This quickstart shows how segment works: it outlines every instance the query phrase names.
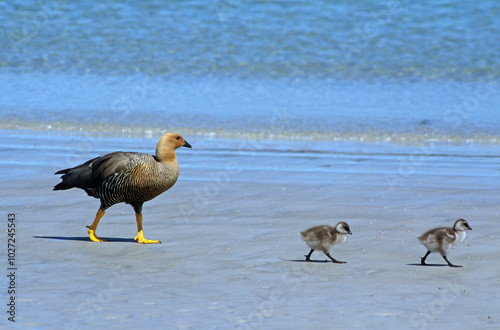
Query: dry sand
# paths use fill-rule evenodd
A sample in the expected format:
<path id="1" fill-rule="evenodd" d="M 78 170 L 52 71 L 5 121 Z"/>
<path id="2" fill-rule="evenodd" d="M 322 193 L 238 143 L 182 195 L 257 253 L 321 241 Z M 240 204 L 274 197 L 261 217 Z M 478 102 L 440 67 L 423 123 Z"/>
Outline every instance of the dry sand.
<path id="1" fill-rule="evenodd" d="M 136 228 L 132 207 L 123 204 L 114 206 L 107 211 L 96 232 L 111 242 L 95 243 L 88 239 L 85 226 L 91 224 L 99 203 L 80 190 L 53 192 L 52 187 L 60 180 L 52 174 L 58 169 L 79 164 L 94 155 L 116 150 L 152 152 L 155 139 L 93 139 L 70 136 L 50 136 L 4 131 L 1 152 L 3 224 L 7 228 L 7 213 L 15 213 L 17 224 L 17 255 L 16 326 L 41 329 L 58 328 L 135 328 L 139 327 L 193 329 L 237 328 L 296 329 L 369 328 L 453 328 L 486 329 L 500 327 L 500 251 L 498 217 L 498 158 L 424 157 L 408 174 L 400 171 L 406 156 L 393 156 L 364 150 L 346 155 L 296 152 L 244 151 L 217 148 L 195 137 L 186 137 L 194 149 L 177 151 L 181 171 L 180 179 L 172 189 L 144 206 L 144 229 L 146 238 L 162 240 L 160 245 L 139 245 L 132 241 Z M 426 250 L 415 237 L 432 227 L 452 224 L 456 218 L 466 218 L 472 227 L 465 241 L 450 252 L 449 259 L 464 268 L 449 268 L 439 255 L 432 254 L 428 259 L 433 268 L 418 265 Z M 348 222 L 353 233 L 345 243 L 332 249 L 332 256 L 348 264 L 332 264 L 319 252 L 314 252 L 311 263 L 303 262 L 309 250 L 297 233 L 314 225 L 336 223 L 341 220 Z M 8 281 L 3 275 L 1 302 L 6 310 Z M 10 327 L 5 311 L 0 324 Z M 78 153 L 71 152 L 70 145 L 81 145 Z M 8 260 L 4 243 L 1 259 Z M 87 148 L 84 141 L 90 141 L 94 148 Z"/>

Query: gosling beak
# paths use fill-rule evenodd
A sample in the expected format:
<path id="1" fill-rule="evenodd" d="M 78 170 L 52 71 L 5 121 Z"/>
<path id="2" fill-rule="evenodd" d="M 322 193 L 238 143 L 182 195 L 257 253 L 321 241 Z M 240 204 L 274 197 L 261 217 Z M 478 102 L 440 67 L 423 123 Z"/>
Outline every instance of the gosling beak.
<path id="1" fill-rule="evenodd" d="M 185 143 L 183 146 L 183 147 L 192 148 L 192 147 L 186 140 Z"/>

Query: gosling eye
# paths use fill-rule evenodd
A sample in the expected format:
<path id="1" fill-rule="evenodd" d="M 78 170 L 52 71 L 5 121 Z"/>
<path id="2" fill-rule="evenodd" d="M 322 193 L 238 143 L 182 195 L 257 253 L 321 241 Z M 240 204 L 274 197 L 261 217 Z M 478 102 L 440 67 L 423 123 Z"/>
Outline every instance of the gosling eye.
<path id="1" fill-rule="evenodd" d="M 177 136 L 176 139 L 179 140 L 180 138 L 180 136 Z"/>

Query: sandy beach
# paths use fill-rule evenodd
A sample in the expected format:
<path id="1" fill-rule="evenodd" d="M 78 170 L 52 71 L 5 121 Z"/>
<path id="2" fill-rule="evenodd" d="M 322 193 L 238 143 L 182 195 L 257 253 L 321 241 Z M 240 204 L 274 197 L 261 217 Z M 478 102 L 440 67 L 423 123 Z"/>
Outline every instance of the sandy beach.
<path id="1" fill-rule="evenodd" d="M 390 145 L 352 151 L 323 153 L 249 148 L 223 148 L 218 144 L 197 136 L 185 136 L 194 149 L 177 151 L 181 174 L 174 188 L 143 206 L 145 237 L 162 241 L 160 245 L 139 245 L 133 241 L 136 227 L 132 207 L 122 204 L 109 208 L 96 233 L 110 242 L 94 243 L 89 240 L 85 226 L 90 224 L 98 207 L 98 200 L 88 197 L 81 189 L 54 193 L 51 188 L 60 181 L 53 173 L 59 169 L 79 164 L 93 156 L 117 150 L 153 152 L 156 139 L 100 137 L 3 130 L 1 146 L 3 175 L 1 197 L 5 229 L 8 214 L 16 214 L 16 326 L 40 329 L 56 328 L 81 329 L 90 327 L 135 328 L 143 326 L 184 329 L 281 328 L 305 329 L 352 328 L 493 328 L 499 325 L 500 298 L 498 226 L 498 200 L 495 178 L 498 172 L 498 159 L 494 157 L 469 157 L 421 155 L 410 171 L 402 172 L 402 165 L 417 147 L 394 146 L 407 152 L 389 155 Z M 450 226 L 458 218 L 467 218 L 472 228 L 464 242 L 451 251 L 448 259 L 464 268 L 448 268 L 439 255 L 432 254 L 427 260 L 433 267 L 423 267 L 418 264 L 426 249 L 415 238 L 428 229 L 439 226 Z M 353 233 L 345 243 L 332 249 L 330 254 L 348 264 L 332 264 L 321 252 L 314 252 L 311 263 L 303 262 L 309 250 L 297 233 L 318 224 L 334 224 L 342 220 L 348 222 Z M 8 286 L 8 277 L 2 276 L 2 291 Z M 2 301 L 5 310 L 8 297 L 4 291 Z M 4 313 L 2 325 L 11 326 Z M 4 247 L 2 258 L 6 264 L 7 253 Z M 266 143 L 254 141 L 255 146 Z"/>

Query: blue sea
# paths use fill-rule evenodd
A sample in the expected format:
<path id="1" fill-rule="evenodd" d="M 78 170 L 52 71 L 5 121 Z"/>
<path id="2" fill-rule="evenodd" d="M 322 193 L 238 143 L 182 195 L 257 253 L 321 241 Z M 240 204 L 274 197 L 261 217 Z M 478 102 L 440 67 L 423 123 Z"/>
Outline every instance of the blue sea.
<path id="1" fill-rule="evenodd" d="M 0 3 L 1 36 L 0 41 L 0 130 L 59 132 L 85 132 L 110 135 L 157 138 L 162 132 L 174 131 L 203 140 L 272 142 L 278 140 L 287 147 L 304 148 L 313 144 L 324 150 L 343 143 L 381 143 L 412 145 L 443 143 L 453 146 L 488 146 L 496 150 L 500 145 L 500 55 L 500 2 L 492 0 L 478 2 L 460 1 L 222 1 L 81 1 L 10 1 Z"/>

